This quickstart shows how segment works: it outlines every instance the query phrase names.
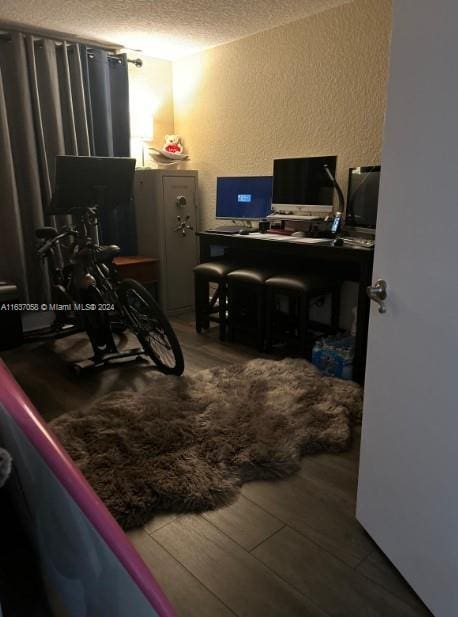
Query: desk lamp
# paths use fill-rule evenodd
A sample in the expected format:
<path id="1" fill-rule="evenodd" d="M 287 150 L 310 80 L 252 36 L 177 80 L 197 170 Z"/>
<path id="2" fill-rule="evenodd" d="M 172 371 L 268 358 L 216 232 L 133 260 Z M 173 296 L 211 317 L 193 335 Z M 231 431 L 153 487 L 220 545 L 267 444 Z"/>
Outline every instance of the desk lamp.
<path id="1" fill-rule="evenodd" d="M 343 193 L 337 181 L 331 172 L 327 164 L 324 164 L 323 166 L 326 173 L 331 181 L 333 186 L 337 193 L 339 202 L 339 212 L 343 213 L 344 211 L 345 204 L 344 197 Z"/>

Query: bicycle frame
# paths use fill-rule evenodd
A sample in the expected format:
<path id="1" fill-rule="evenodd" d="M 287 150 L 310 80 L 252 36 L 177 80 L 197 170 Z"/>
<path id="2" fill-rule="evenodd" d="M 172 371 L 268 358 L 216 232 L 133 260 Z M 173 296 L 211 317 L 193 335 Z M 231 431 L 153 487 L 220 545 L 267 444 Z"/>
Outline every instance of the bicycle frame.
<path id="1" fill-rule="evenodd" d="M 113 259 L 120 251 L 116 246 L 101 246 L 93 239 L 92 228 L 97 225 L 97 213 L 95 208 L 79 208 L 74 211 L 80 216 L 77 225 L 58 234 L 54 228 L 41 228 L 36 235 L 44 240 L 38 254 L 48 260 L 54 292 L 65 298 L 64 306 L 69 308 L 78 323 L 79 331 L 86 331 L 93 349 L 93 357 L 85 361 L 74 363 L 74 369 L 78 372 L 86 368 L 100 367 L 120 359 L 140 359 L 151 358 L 158 369 L 165 373 L 181 375 L 184 368 L 183 355 L 177 338 L 167 318 L 145 288 L 136 281 L 120 280 Z M 139 341 L 140 348 L 118 351 L 112 332 L 122 333 L 126 328 L 130 329 Z M 64 329 L 66 313 L 60 313 L 57 308 L 54 332 L 55 336 L 66 336 Z M 71 236 L 73 241 L 69 246 L 61 247 L 61 241 Z M 61 260 L 62 248 L 66 249 L 67 265 Z M 68 334 L 74 333 L 72 326 Z"/>
<path id="2" fill-rule="evenodd" d="M 101 261 L 99 252 L 103 249 L 91 238 L 91 227 L 98 227 L 96 208 L 82 208 L 75 211 L 80 216 L 76 228 L 70 228 L 45 241 L 38 251 L 40 256 L 47 259 L 54 291 L 57 291 L 69 301 L 62 304 L 71 304 L 79 324 L 79 331 L 85 330 L 90 340 L 94 354 L 90 360 L 74 364 L 75 370 L 103 365 L 120 358 L 141 357 L 144 352 L 142 348 L 119 352 L 113 338 L 111 326 L 117 316 L 122 327 L 134 325 L 132 317 L 118 297 L 117 288 L 120 282 L 115 265 L 111 262 L 111 256 L 107 255 L 106 261 Z M 72 235 L 74 241 L 68 248 L 68 265 L 64 264 L 60 258 L 62 240 Z M 58 331 L 63 321 L 57 311 L 54 332 Z M 68 334 L 76 332 L 73 327 Z"/>

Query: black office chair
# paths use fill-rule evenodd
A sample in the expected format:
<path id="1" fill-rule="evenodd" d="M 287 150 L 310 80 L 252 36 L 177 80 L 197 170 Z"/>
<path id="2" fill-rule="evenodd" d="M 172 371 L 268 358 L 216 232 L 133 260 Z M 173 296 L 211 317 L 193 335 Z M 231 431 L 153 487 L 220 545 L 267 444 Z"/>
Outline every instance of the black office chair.
<path id="1" fill-rule="evenodd" d="M 289 309 L 289 317 L 294 326 L 294 330 L 297 334 L 296 338 L 299 344 L 301 353 L 305 352 L 309 325 L 310 303 L 312 299 L 331 293 L 331 330 L 337 332 L 339 327 L 340 301 L 340 282 L 320 275 L 298 274 L 291 274 L 287 273 L 270 277 L 265 280 L 266 320 L 265 326 L 266 346 L 267 351 L 272 350 L 273 337 L 275 329 L 276 313 L 275 306 L 277 296 L 282 295 L 288 297 Z"/>
<path id="2" fill-rule="evenodd" d="M 211 321 L 219 323 L 219 336 L 220 340 L 224 341 L 226 337 L 227 315 L 227 275 L 238 267 L 236 263 L 221 260 L 201 263 L 194 268 L 195 286 L 195 317 L 196 329 L 198 333 L 208 329 Z M 210 283 L 216 284 L 216 289 L 210 298 Z"/>

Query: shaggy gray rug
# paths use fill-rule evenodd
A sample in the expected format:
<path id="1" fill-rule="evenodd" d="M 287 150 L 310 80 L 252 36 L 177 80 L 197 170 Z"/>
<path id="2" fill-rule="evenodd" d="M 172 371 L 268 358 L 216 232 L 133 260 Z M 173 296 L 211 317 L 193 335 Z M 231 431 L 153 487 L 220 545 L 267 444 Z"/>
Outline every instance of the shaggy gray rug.
<path id="1" fill-rule="evenodd" d="M 242 484 L 251 480 L 283 478 L 298 470 L 302 455 L 325 451 L 338 452 L 350 448 L 352 423 L 360 421 L 362 402 L 361 389 L 356 384 L 321 375 L 313 366 L 300 358 L 276 361 L 257 359 L 241 365 L 205 370 L 194 375 L 177 378 L 157 374 L 150 389 L 141 393 L 127 391 L 113 392 L 97 402 L 90 409 L 64 414 L 52 422 L 53 429 L 88 480 L 125 530 L 145 524 L 158 512 L 193 512 L 213 509 L 229 503 L 236 497 Z"/>

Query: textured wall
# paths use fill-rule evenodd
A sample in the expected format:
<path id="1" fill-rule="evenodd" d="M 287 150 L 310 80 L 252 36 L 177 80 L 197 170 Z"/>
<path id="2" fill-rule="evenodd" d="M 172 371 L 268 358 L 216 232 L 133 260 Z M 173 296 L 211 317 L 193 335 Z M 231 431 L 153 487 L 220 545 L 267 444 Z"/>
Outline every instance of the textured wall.
<path id="1" fill-rule="evenodd" d="M 278 157 L 338 154 L 338 178 L 346 192 L 347 171 L 350 166 L 379 163 L 385 105 L 389 36 L 391 24 L 391 0 L 355 0 L 355 1 L 290 24 L 175 61 L 173 67 L 175 131 L 183 136 L 192 158 L 188 166 L 199 170 L 200 198 L 202 227 L 208 227 L 213 221 L 215 206 L 215 185 L 217 175 L 271 174 L 272 159 Z"/>
<path id="2" fill-rule="evenodd" d="M 142 68 L 138 68 L 133 64 L 129 64 L 130 113 L 131 113 L 131 125 L 144 125 L 145 131 L 153 129 L 154 135 L 153 144 L 158 147 L 162 147 L 165 134 L 174 132 L 174 115 L 172 77 L 172 65 L 170 61 L 162 60 L 148 57 L 135 53 L 130 53 L 129 58 L 141 58 L 144 64 Z M 141 145 L 139 141 L 133 140 L 131 144 L 132 156 L 136 157 L 138 165 L 141 165 Z M 147 148 L 145 148 L 145 165 L 157 166 L 149 159 Z M 140 116 L 137 120 L 133 119 L 134 114 Z"/>
<path id="3" fill-rule="evenodd" d="M 140 49 L 150 56 L 167 59 L 176 58 L 294 21 L 350 0 L 270 0 L 184 0 L 116 0 L 109 2 L 105 0 L 0 0 L 0 19 L 52 30 L 69 33 L 76 32 L 80 37 L 108 41 L 129 49 Z"/>

